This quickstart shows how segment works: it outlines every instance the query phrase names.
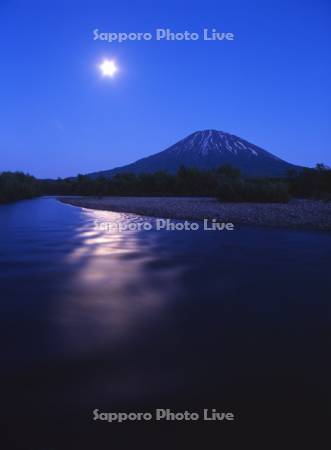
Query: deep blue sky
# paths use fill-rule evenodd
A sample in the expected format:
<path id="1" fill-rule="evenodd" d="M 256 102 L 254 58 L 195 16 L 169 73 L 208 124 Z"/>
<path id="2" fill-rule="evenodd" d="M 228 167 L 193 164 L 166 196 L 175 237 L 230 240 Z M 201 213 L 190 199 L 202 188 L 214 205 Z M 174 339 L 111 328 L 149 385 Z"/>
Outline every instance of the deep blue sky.
<path id="1" fill-rule="evenodd" d="M 331 102 L 330 89 L 330 34 L 331 6 L 329 0 L 267 0 L 140 1 L 0 0 L 0 170 L 22 170 L 40 177 L 61 177 L 116 167 L 162 150 L 193 131 L 211 128 L 233 133 L 293 163 L 311 166 L 318 162 L 331 164 L 329 122 Z M 93 40 L 93 30 L 133 32 L 151 32 L 163 26 L 178 31 L 201 31 L 205 27 L 236 33 L 234 42 L 159 42 L 155 41 L 114 44 Z M 97 67 L 104 57 L 115 58 L 121 69 L 114 79 L 102 79 Z"/>

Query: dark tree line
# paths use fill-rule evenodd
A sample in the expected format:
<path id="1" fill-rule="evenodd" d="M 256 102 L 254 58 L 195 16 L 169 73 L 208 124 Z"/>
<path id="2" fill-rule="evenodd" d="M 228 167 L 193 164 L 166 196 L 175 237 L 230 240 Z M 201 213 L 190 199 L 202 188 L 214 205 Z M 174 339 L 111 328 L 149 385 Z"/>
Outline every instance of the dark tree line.
<path id="1" fill-rule="evenodd" d="M 81 175 L 74 179 L 69 179 L 44 182 L 44 192 L 51 194 L 64 194 L 104 196 L 110 195 L 119 196 L 206 196 L 217 197 L 224 201 L 288 201 L 288 192 L 286 183 L 278 180 L 267 180 L 257 179 L 248 181 L 241 177 L 240 171 L 230 166 L 222 166 L 216 170 L 203 170 L 181 167 L 174 176 L 165 172 L 158 172 L 151 174 L 143 174 L 123 173 L 115 175 L 112 179 L 100 178 L 94 179 Z"/>
<path id="2" fill-rule="evenodd" d="M 0 203 L 29 198 L 40 195 L 80 195 L 103 196 L 204 196 L 218 197 L 221 201 L 236 202 L 286 202 L 292 197 L 331 199 L 331 170 L 320 164 L 314 169 L 305 169 L 299 172 L 292 172 L 283 178 L 244 178 L 238 170 L 230 166 L 222 166 L 215 170 L 203 170 L 181 167 L 175 175 L 164 172 L 149 174 L 120 173 L 109 179 L 101 177 L 94 179 L 84 175 L 79 175 L 74 178 L 51 180 L 38 180 L 31 176 L 18 172 L 4 172 L 0 174 Z"/>
<path id="3" fill-rule="evenodd" d="M 87 176 L 81 175 L 74 179 L 68 179 L 44 182 L 44 190 L 49 194 L 103 195 L 131 196 L 215 196 L 215 190 L 217 186 L 219 175 L 219 171 L 202 171 L 195 169 L 188 169 L 183 167 L 178 170 L 177 175 L 172 175 L 165 172 L 158 172 L 151 174 L 143 174 L 123 173 L 113 176 L 112 179 L 100 178 L 92 179 Z M 235 170 L 226 168 L 223 170 Z"/>
<path id="4" fill-rule="evenodd" d="M 32 176 L 25 174 L 21 172 L 2 172 L 0 175 L 0 203 L 12 202 L 13 201 L 31 198 L 40 195 L 41 189 L 40 182 Z"/>
<path id="5" fill-rule="evenodd" d="M 331 200 L 331 169 L 322 164 L 317 164 L 315 169 L 311 169 L 307 168 L 300 172 L 293 171 L 288 174 L 289 191 L 292 196 L 306 198 L 316 198 L 328 200 Z"/>

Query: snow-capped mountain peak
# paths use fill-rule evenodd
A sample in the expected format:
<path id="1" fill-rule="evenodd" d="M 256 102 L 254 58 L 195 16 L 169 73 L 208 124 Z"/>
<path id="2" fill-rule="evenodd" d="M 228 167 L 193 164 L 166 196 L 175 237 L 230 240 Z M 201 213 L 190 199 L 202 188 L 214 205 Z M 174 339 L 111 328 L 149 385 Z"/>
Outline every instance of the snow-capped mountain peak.
<path id="1" fill-rule="evenodd" d="M 196 151 L 202 155 L 206 155 L 210 152 L 230 152 L 235 155 L 239 154 L 243 151 L 250 152 L 254 156 L 258 156 L 258 153 L 254 146 L 243 140 L 233 135 L 221 131 L 211 130 L 204 130 L 202 131 L 198 131 L 185 138 L 177 144 L 182 146 L 182 151 Z"/>
<path id="2" fill-rule="evenodd" d="M 140 173 L 151 173 L 159 171 L 165 171 L 171 173 L 176 173 L 180 166 L 197 168 L 202 170 L 215 169 L 222 165 L 227 164 L 239 169 L 244 175 L 251 176 L 281 176 L 285 175 L 289 169 L 297 169 L 298 167 L 286 162 L 267 151 L 249 142 L 234 135 L 221 131 L 210 129 L 195 132 L 186 137 L 170 147 L 160 152 L 141 159 L 129 165 L 101 172 L 99 172 L 89 175 L 94 177 L 102 175 L 102 176 L 111 177 L 117 173 L 125 172 Z"/>

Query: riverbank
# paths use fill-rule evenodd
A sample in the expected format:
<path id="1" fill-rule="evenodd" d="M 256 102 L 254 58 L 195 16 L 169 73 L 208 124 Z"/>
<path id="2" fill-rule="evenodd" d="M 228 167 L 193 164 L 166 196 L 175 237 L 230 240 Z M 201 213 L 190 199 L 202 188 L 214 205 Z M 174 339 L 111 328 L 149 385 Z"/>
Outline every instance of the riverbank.
<path id="1" fill-rule="evenodd" d="M 221 222 L 231 222 L 235 224 L 241 224 L 263 226 L 286 227 L 307 229 L 326 230 L 331 231 L 331 202 L 326 202 L 314 200 L 300 200 L 296 199 L 284 204 L 248 203 L 220 203 L 215 198 L 197 197 L 104 197 L 100 198 L 92 197 L 58 197 L 61 202 L 85 208 L 118 212 L 124 212 L 156 217 L 187 220 L 216 219 Z"/>

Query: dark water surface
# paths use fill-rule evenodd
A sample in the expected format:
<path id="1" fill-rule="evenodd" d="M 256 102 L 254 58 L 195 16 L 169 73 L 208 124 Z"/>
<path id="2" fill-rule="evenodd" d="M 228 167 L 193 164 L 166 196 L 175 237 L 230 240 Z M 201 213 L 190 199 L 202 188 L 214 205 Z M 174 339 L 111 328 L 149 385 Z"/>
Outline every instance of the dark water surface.
<path id="1" fill-rule="evenodd" d="M 96 408 L 106 411 L 149 411 L 156 407 L 196 411 L 211 408 L 235 413 L 235 422 L 215 426 L 228 428 L 252 423 L 293 422 L 304 420 L 311 411 L 320 415 L 327 387 L 326 364 L 327 303 L 331 290 L 330 262 L 331 248 L 331 233 L 241 227 L 232 232 L 188 232 L 146 231 L 119 233 L 95 229 L 95 221 L 120 223 L 144 220 L 137 216 L 81 209 L 62 204 L 50 197 L 0 206 L 1 365 L 2 419 L 6 424 L 13 448 L 37 449 L 39 444 L 32 445 L 36 432 L 46 449 L 63 449 L 71 440 L 70 432 L 77 433 L 69 448 L 83 448 L 84 431 L 96 426 L 110 434 L 116 425 L 92 422 L 92 410 Z"/>

